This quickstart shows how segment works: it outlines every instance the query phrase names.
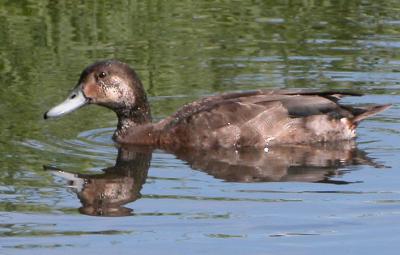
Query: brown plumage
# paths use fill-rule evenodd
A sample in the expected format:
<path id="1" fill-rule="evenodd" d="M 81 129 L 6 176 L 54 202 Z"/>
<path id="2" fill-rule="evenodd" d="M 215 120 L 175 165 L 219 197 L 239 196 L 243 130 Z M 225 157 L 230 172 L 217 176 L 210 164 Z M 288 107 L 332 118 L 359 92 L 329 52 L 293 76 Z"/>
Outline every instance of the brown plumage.
<path id="1" fill-rule="evenodd" d="M 125 144 L 151 145 L 157 147 L 173 150 L 186 147 L 207 148 L 223 147 L 230 148 L 255 147 L 260 148 L 271 145 L 282 144 L 308 144 L 321 143 L 353 139 L 355 135 L 355 130 L 359 122 L 368 117 L 387 109 L 391 105 L 382 105 L 366 107 L 343 106 L 337 102 L 344 96 L 362 96 L 356 93 L 334 91 L 294 90 L 262 90 L 227 93 L 219 95 L 206 97 L 185 105 L 173 115 L 157 123 L 152 123 L 149 105 L 142 85 L 136 73 L 127 65 L 121 62 L 113 60 L 108 60 L 95 63 L 84 70 L 76 87 L 68 99 L 58 106 L 45 113 L 45 118 L 60 116 L 89 103 L 98 104 L 111 109 L 116 112 L 118 119 L 118 126 L 113 138 L 118 142 Z"/>

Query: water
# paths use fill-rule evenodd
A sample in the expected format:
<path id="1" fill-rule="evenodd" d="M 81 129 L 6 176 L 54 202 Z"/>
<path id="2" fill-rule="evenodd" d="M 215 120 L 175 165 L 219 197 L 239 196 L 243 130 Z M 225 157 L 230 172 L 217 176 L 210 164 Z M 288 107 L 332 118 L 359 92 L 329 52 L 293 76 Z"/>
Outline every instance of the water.
<path id="1" fill-rule="evenodd" d="M 4 1 L 0 5 L 0 254 L 107 254 L 117 252 L 149 254 L 322 254 L 395 254 L 400 246 L 400 229 L 396 223 L 400 218 L 399 159 L 399 88 L 400 4 L 396 1 L 235 1 L 229 2 L 189 1 L 147 2 L 125 1 L 86 1 L 78 4 L 61 1 Z M 174 155 L 158 150 L 151 153 L 145 150 L 132 151 L 116 148 L 110 138 L 116 123 L 114 114 L 99 107 L 88 107 L 56 121 L 42 121 L 42 113 L 65 97 L 86 65 L 103 58 L 117 58 L 125 61 L 136 68 L 148 92 L 154 117 L 160 119 L 174 112 L 180 105 L 205 95 L 234 90 L 265 88 L 292 88 L 348 89 L 369 94 L 360 98 L 344 98 L 345 103 L 393 103 L 393 108 L 363 122 L 358 130 L 357 147 L 323 148 L 272 149 L 266 153 L 247 152 L 242 155 L 224 151 Z"/>

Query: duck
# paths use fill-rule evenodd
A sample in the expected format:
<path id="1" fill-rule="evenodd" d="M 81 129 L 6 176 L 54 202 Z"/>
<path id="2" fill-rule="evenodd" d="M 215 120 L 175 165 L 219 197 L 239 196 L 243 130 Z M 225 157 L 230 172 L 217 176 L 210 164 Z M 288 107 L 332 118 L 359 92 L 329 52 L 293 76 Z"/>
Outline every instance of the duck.
<path id="1" fill-rule="evenodd" d="M 44 113 L 44 119 L 57 118 L 74 111 L 86 105 L 95 104 L 110 109 L 115 112 L 118 120 L 117 127 L 113 135 L 113 140 L 118 144 L 142 145 L 173 150 L 185 148 L 207 149 L 220 147 L 225 148 L 264 148 L 275 145 L 314 144 L 328 143 L 340 141 L 351 140 L 356 137 L 356 129 L 360 122 L 365 119 L 389 108 L 391 104 L 360 106 L 340 104 L 339 100 L 345 96 L 362 96 L 362 94 L 349 91 L 320 91 L 312 89 L 261 89 L 249 91 L 237 91 L 208 96 L 199 99 L 183 106 L 173 114 L 157 122 L 153 122 L 149 103 L 145 90 L 137 73 L 127 64 L 118 60 L 108 59 L 96 62 L 90 65 L 83 70 L 76 85 L 65 100 Z"/>

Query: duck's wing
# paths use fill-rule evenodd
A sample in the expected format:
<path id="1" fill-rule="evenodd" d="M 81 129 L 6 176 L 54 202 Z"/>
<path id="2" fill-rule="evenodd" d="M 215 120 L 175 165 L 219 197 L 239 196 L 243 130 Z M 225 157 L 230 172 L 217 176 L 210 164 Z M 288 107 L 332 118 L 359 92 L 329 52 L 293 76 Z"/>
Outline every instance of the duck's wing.
<path id="1" fill-rule="evenodd" d="M 181 146 L 188 147 L 210 148 L 215 147 L 262 147 L 269 145 L 283 143 L 314 143 L 328 141 L 334 141 L 352 139 L 355 135 L 354 130 L 358 122 L 389 107 L 389 105 L 375 106 L 367 108 L 345 106 L 338 103 L 339 98 L 347 95 L 360 96 L 360 94 L 354 93 L 332 91 L 328 92 L 318 92 L 307 90 L 257 90 L 259 91 L 242 92 L 223 94 L 204 98 L 184 106 L 173 115 L 156 124 L 155 128 L 159 133 L 160 145 L 173 145 L 171 149 Z"/>
<path id="2" fill-rule="evenodd" d="M 178 112 L 155 125 L 160 135 L 160 144 L 173 144 L 178 146 L 210 148 L 215 146 L 228 147 L 262 147 L 268 144 L 277 143 L 314 143 L 324 141 L 333 141 L 350 139 L 355 136 L 354 130 L 360 120 L 386 109 L 389 105 L 376 106 L 367 108 L 354 107 L 340 105 L 337 101 L 342 97 L 348 95 L 359 96 L 360 94 L 352 93 L 298 91 L 287 90 L 281 91 L 270 91 L 260 90 L 258 91 L 232 93 L 204 98 L 182 107 Z"/>
<path id="3" fill-rule="evenodd" d="M 259 113 L 269 111 L 272 109 L 277 112 L 282 112 L 291 117 L 303 117 L 318 114 L 330 113 L 339 116 L 353 117 L 350 111 L 340 106 L 337 101 L 344 96 L 361 96 L 361 94 L 350 92 L 304 90 L 297 89 L 289 89 L 285 90 L 261 90 L 227 93 L 206 97 L 185 105 L 174 114 L 160 123 L 163 127 L 169 129 L 196 116 L 198 120 L 199 114 L 212 112 L 215 119 L 224 119 L 226 123 L 235 124 L 238 120 L 247 121 Z M 231 117 L 227 116 L 231 113 L 236 113 Z M 238 115 L 242 115 L 241 119 Z"/>

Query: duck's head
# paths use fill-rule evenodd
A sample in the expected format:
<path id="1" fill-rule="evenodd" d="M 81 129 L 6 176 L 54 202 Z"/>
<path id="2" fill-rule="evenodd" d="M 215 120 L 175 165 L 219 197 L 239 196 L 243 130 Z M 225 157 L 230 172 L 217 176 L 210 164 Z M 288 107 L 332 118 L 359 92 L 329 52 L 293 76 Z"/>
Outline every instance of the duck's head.
<path id="1" fill-rule="evenodd" d="M 150 111 L 145 92 L 141 83 L 135 71 L 126 64 L 116 60 L 103 60 L 95 63 L 87 67 L 82 73 L 77 84 L 65 101 L 47 111 L 44 115 L 44 119 L 59 117 L 69 113 L 83 106 L 90 104 L 95 104 L 109 108 L 116 112 L 120 122 L 131 121 L 137 124 L 142 124 L 151 121 Z"/>

